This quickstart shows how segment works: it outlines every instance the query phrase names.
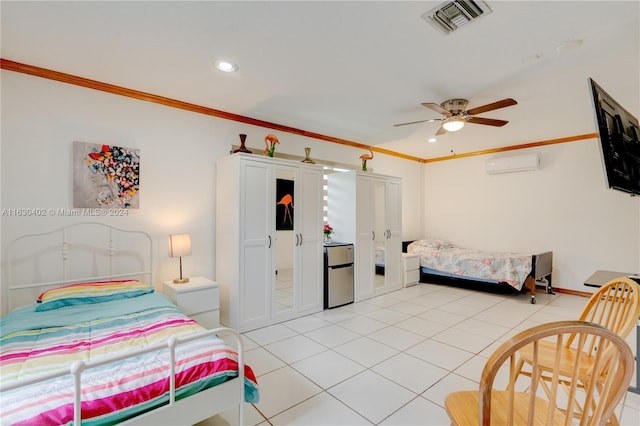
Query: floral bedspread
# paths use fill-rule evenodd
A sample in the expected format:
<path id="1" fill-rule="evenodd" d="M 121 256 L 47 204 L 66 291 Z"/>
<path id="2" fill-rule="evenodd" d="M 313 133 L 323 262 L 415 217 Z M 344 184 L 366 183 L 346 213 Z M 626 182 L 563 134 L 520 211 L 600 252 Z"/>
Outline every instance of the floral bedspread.
<path id="1" fill-rule="evenodd" d="M 421 267 L 431 269 L 443 273 L 486 280 L 493 280 L 507 283 L 516 289 L 520 291 L 532 269 L 532 255 L 528 254 L 504 252 L 487 252 L 462 248 L 442 240 L 426 239 L 416 241 L 410 244 L 407 249 L 408 253 L 421 254 L 420 261 Z"/>

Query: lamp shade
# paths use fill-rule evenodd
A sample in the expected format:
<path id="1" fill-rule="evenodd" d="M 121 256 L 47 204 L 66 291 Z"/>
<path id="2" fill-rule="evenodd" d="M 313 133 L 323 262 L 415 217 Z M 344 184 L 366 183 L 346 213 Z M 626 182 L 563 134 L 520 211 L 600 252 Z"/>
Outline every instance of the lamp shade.
<path id="1" fill-rule="evenodd" d="M 442 127 L 446 130 L 450 132 L 454 132 L 459 130 L 463 128 L 464 126 L 464 121 L 460 119 L 455 117 L 450 117 L 452 118 L 448 118 L 443 122 Z"/>
<path id="2" fill-rule="evenodd" d="M 180 257 L 187 256 L 192 254 L 191 247 L 190 234 L 179 234 L 175 235 L 169 235 L 169 257 Z"/>

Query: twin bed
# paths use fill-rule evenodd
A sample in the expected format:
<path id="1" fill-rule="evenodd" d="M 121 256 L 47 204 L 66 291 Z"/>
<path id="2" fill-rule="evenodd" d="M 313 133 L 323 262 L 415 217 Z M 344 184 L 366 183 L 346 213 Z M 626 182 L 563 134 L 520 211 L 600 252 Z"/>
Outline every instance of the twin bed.
<path id="1" fill-rule="evenodd" d="M 7 256 L 8 301 L 11 312 L 1 319 L 0 354 L 0 424 L 109 424 L 120 423 L 143 424 L 192 424 L 234 407 L 238 407 L 238 423 L 243 424 L 243 402 L 258 402 L 258 387 L 253 370 L 244 364 L 242 340 L 234 330 L 224 328 L 206 330 L 184 314 L 165 296 L 153 290 L 151 240 L 146 233 L 125 231 L 100 224 L 79 224 L 53 232 L 22 237 L 9 244 Z M 222 338 L 234 340 L 233 348 Z"/>
<path id="2" fill-rule="evenodd" d="M 242 340 L 234 330 L 223 328 L 207 330 L 185 315 L 163 295 L 155 292 L 153 286 L 151 238 L 146 233 L 127 231 L 95 223 L 73 225 L 56 231 L 20 237 L 8 246 L 6 264 L 8 287 L 5 295 L 10 313 L 2 318 L 0 326 L 0 424 L 13 424 L 193 424 L 237 405 L 239 425 L 243 423 L 244 402 L 259 402 L 259 393 L 255 376 L 250 367 L 244 365 Z M 519 292 L 527 284 L 531 292 L 531 303 L 535 303 L 535 281 L 544 283 L 551 294 L 552 253 L 529 254 L 491 253 L 462 249 L 442 240 L 427 239 L 405 244 L 406 252 L 421 254 L 421 282 L 443 278 L 510 286 Z M 221 338 L 226 335 L 234 341 L 235 350 Z M 382 251 L 379 266 L 384 265 Z"/>
<path id="3" fill-rule="evenodd" d="M 545 252 L 537 254 L 530 254 L 499 252 L 487 252 L 462 248 L 440 239 L 424 239 L 405 243 L 406 253 L 420 254 L 420 282 L 444 281 L 448 282 L 477 283 L 510 287 L 520 292 L 525 286 L 529 288 L 531 295 L 531 303 L 536 303 L 536 282 L 545 284 L 547 293 L 553 294 L 551 285 L 552 265 L 552 252 Z"/>

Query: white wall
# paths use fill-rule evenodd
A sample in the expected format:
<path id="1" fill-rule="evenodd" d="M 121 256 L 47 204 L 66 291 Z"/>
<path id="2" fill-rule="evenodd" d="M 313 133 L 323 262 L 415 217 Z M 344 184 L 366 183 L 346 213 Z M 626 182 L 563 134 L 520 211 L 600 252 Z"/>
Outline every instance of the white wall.
<path id="1" fill-rule="evenodd" d="M 191 233 L 193 255 L 183 259 L 184 276 L 202 275 L 215 278 L 214 252 L 215 212 L 215 177 L 214 166 L 217 159 L 229 154 L 230 146 L 239 143 L 238 133 L 246 133 L 248 147 L 264 148 L 263 138 L 268 133 L 276 133 L 281 139 L 276 151 L 304 156 L 304 147 L 312 147 L 311 158 L 352 164 L 359 167 L 362 150 L 203 115 L 3 70 L 1 74 L 1 209 L 27 208 L 68 209 L 72 208 L 72 141 L 110 144 L 141 149 L 140 210 L 130 210 L 127 217 L 103 218 L 103 222 L 126 229 L 139 229 L 148 232 L 153 238 L 155 285 L 178 275 L 178 259 L 168 258 L 167 240 L 169 233 Z M 413 194 L 419 194 L 421 164 L 379 154 L 369 164 L 376 172 L 404 177 L 403 219 L 406 224 L 406 239 L 420 236 L 420 217 L 419 204 Z M 13 217 L 4 215 L 1 219 L 3 297 L 6 289 L 5 248 L 10 241 L 22 234 L 52 230 L 64 225 L 85 221 L 75 217 Z"/>
<path id="2" fill-rule="evenodd" d="M 206 116 L 3 70 L 1 74 L 1 208 L 70 208 L 72 204 L 72 172 L 71 155 L 73 141 L 114 144 L 141 149 L 141 207 L 125 217 L 104 218 L 104 222 L 127 229 L 141 229 L 151 234 L 154 242 L 155 284 L 178 275 L 178 260 L 167 257 L 167 236 L 172 233 L 190 232 L 194 254 L 183 259 L 185 276 L 204 275 L 214 277 L 215 187 L 215 160 L 228 154 L 231 144 L 238 144 L 238 133 L 247 133 L 247 146 L 261 148 L 264 136 L 271 130 Z M 377 173 L 403 177 L 403 240 L 416 239 L 425 235 L 444 238 L 466 246 L 497 250 L 554 251 L 554 281 L 558 287 L 588 291 L 581 283 L 596 269 L 640 272 L 640 200 L 605 188 L 597 141 L 591 140 L 542 147 L 530 150 L 542 154 L 540 171 L 488 176 L 484 170 L 485 156 L 422 164 L 376 153 L 368 165 Z M 312 148 L 311 158 L 352 164 L 357 168 L 363 150 L 275 131 L 282 142 L 277 151 L 303 156 L 305 145 Z M 22 234 L 49 230 L 83 220 L 71 217 L 3 217 L 1 221 L 2 291 L 5 287 L 5 250 L 7 243 Z"/>
<path id="3" fill-rule="evenodd" d="M 640 210 L 640 198 L 606 188 L 597 139 L 589 140 L 527 149 L 500 155 L 505 156 L 538 151 L 541 157 L 541 170 L 535 171 L 490 175 L 485 172 L 485 161 L 495 154 L 464 158 L 426 164 L 424 181 L 425 189 L 424 211 L 425 235 L 446 239 L 465 247 L 491 250 L 528 252 L 554 251 L 553 285 L 561 288 L 591 292 L 583 283 L 595 270 L 640 272 L 639 224 Z"/>

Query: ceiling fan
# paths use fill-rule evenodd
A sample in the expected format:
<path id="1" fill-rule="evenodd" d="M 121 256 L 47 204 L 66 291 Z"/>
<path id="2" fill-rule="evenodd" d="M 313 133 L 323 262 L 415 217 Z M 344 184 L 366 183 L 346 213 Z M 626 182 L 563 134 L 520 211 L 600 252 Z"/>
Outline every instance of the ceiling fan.
<path id="1" fill-rule="evenodd" d="M 422 103 L 422 105 L 444 115 L 444 118 L 422 120 L 404 123 L 395 124 L 394 127 L 427 122 L 441 121 L 442 125 L 436 133 L 437 136 L 449 132 L 454 132 L 461 129 L 466 122 L 475 124 L 479 124 L 500 127 L 506 125 L 509 121 L 479 117 L 474 115 L 518 104 L 513 98 L 507 98 L 502 100 L 467 110 L 468 100 L 464 99 L 452 99 L 445 101 L 439 105 L 434 103 Z"/>

